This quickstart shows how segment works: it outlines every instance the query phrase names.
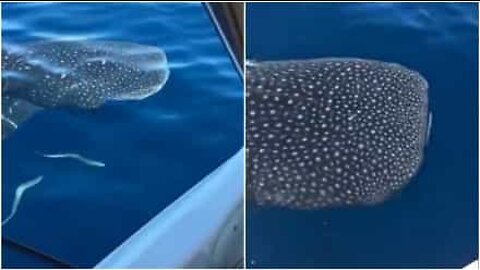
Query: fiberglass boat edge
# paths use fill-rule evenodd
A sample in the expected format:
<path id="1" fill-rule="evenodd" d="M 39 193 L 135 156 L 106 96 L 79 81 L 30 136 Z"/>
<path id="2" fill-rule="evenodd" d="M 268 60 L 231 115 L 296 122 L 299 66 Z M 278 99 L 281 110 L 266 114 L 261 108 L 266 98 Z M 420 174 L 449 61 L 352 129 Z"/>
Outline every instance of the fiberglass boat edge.
<path id="1" fill-rule="evenodd" d="M 243 225 L 243 197 L 244 151 L 242 147 L 237 153 L 208 175 L 147 223 L 95 266 L 98 268 L 221 268 L 238 267 L 243 265 Z"/>

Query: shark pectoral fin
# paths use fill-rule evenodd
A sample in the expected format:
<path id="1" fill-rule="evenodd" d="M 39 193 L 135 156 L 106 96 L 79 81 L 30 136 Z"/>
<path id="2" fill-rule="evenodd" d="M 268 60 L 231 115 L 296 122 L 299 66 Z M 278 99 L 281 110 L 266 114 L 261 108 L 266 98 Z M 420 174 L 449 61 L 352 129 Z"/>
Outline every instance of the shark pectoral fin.
<path id="1" fill-rule="evenodd" d="M 24 100 L 8 96 L 4 96 L 2 99 L 2 139 L 6 138 L 16 130 L 20 125 L 22 123 L 30 118 L 34 114 L 42 108 L 37 106 L 36 106 Z"/>

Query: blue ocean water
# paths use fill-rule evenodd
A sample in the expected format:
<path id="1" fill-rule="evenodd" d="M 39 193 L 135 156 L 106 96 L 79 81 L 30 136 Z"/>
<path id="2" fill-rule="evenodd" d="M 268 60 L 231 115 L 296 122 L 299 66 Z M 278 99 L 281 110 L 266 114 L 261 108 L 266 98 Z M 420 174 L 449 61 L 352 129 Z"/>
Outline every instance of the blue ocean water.
<path id="1" fill-rule="evenodd" d="M 253 60 L 278 60 L 329 57 L 359 57 L 399 63 L 420 72 L 429 81 L 429 100 L 433 118 L 430 140 L 425 152 L 424 162 L 418 174 L 404 190 L 392 199 L 378 206 L 310 211 L 303 211 L 247 206 L 247 263 L 249 267 L 269 268 L 280 267 L 329 267 L 333 268 L 410 267 L 461 267 L 477 258 L 478 250 L 478 34 L 478 4 L 431 3 L 417 4 L 380 3 L 346 4 L 282 4 L 248 3 L 247 8 L 247 58 Z"/>
<path id="2" fill-rule="evenodd" d="M 111 102 L 97 110 L 52 109 L 40 111 L 2 142 L 2 212 L 4 218 L 10 213 L 16 186 L 39 175 L 44 175 L 43 182 L 25 192 L 16 216 L 2 228 L 5 239 L 53 258 L 69 266 L 92 267 L 145 223 L 232 155 L 243 145 L 243 93 L 242 80 L 203 5 L 199 3 L 145 3 L 141 4 L 79 3 L 2 3 L 2 36 L 4 44 L 20 44 L 31 41 L 87 39 L 125 41 L 161 47 L 166 53 L 170 68 L 170 76 L 164 88 L 153 96 L 140 101 Z M 106 163 L 106 168 L 89 167 L 69 159 L 46 159 L 35 153 L 75 152 Z M 10 248 L 3 248 L 3 267 L 37 267 L 36 262 Z"/>

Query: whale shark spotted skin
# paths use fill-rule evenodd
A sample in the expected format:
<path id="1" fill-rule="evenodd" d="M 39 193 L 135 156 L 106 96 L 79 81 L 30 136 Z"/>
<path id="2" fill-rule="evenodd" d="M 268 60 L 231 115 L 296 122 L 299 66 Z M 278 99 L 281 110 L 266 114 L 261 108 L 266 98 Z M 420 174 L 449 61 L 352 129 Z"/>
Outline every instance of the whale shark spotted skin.
<path id="1" fill-rule="evenodd" d="M 161 48 L 126 42 L 104 41 L 45 41 L 29 43 L 22 45 L 4 45 L 2 51 L 2 120 L 2 126 L 6 128 L 3 137 L 11 133 L 15 128 L 12 123 L 18 126 L 20 122 L 24 121 L 35 112 L 43 108 L 68 107 L 76 107 L 86 109 L 97 108 L 108 101 L 123 100 L 141 100 L 158 92 L 165 84 L 169 76 L 169 72 L 166 55 Z"/>
<path id="2" fill-rule="evenodd" d="M 361 205 L 371 205 L 382 203 L 411 181 L 422 163 L 428 125 L 428 83 L 421 75 L 400 65 L 371 60 L 344 58 L 326 58 L 309 60 L 254 62 L 248 63 L 246 73 L 246 101 L 247 197 L 262 206 L 273 206 L 297 209 L 313 209 Z"/>

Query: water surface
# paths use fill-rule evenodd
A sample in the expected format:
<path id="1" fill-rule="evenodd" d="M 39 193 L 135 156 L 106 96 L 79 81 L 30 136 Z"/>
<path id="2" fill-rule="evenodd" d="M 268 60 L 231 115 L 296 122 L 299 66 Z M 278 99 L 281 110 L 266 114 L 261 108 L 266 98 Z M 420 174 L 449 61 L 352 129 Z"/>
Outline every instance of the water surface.
<path id="1" fill-rule="evenodd" d="M 250 267 L 268 268 L 283 267 L 334 267 L 347 268 L 396 267 L 461 267 L 474 260 L 478 251 L 478 152 L 478 94 L 477 90 L 478 80 L 478 10 L 476 4 L 247 4 L 247 58 L 257 60 L 280 60 L 331 57 L 348 57 L 372 59 L 401 64 L 421 73 L 429 82 L 429 105 L 433 118 L 430 140 L 426 149 L 423 163 L 418 173 L 400 194 L 377 206 L 308 211 L 300 211 L 277 208 L 256 207 L 253 203 L 247 206 L 247 262 Z"/>
<path id="2" fill-rule="evenodd" d="M 119 101 L 109 102 L 96 110 L 72 109 L 51 109 L 38 112 L 3 142 L 2 198 L 4 219 L 10 211 L 16 186 L 39 175 L 44 175 L 43 181 L 25 193 L 16 215 L 3 228 L 3 237 L 52 257 L 68 265 L 79 267 L 92 267 L 150 219 L 237 151 L 243 143 L 243 89 L 241 79 L 202 4 L 135 4 L 23 3 L 2 5 L 2 31 L 4 44 L 22 44 L 26 42 L 52 40 L 109 40 L 129 42 L 159 47 L 166 52 L 171 75 L 162 90 L 144 100 L 125 102 Z M 35 152 L 45 153 L 76 153 L 106 163 L 104 168 L 87 166 L 72 159 L 47 159 Z M 38 266 L 20 257 L 4 256 L 4 266 Z"/>

